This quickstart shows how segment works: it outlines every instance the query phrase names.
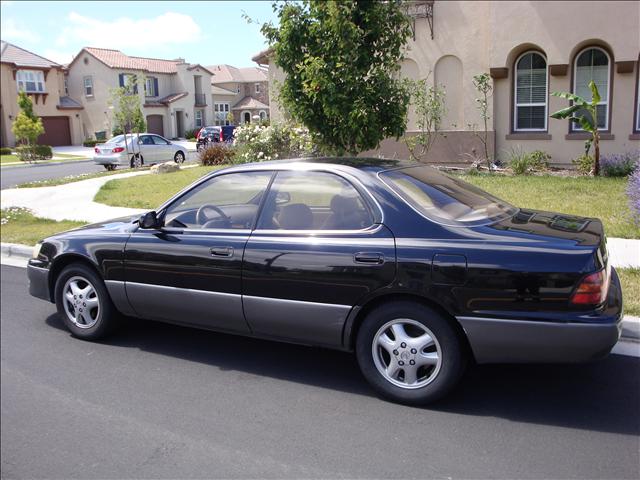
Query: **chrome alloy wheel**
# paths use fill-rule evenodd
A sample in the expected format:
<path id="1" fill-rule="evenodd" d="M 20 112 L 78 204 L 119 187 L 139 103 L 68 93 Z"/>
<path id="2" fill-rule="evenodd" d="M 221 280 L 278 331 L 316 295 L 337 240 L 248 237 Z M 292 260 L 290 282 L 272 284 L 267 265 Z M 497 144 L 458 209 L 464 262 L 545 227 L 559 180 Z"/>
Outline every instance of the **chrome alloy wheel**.
<path id="1" fill-rule="evenodd" d="M 100 302 L 95 288 L 86 278 L 79 276 L 72 276 L 65 284 L 63 290 L 63 302 L 65 311 L 69 320 L 75 325 L 80 328 L 87 329 L 95 325 L 99 318 L 100 314 Z"/>
<path id="2" fill-rule="evenodd" d="M 375 365 L 380 374 L 389 382 L 396 386 L 406 389 L 415 389 L 423 387 L 433 381 L 437 376 L 440 370 L 442 362 L 442 354 L 440 345 L 431 331 L 422 324 L 414 320 L 408 319 L 395 319 L 386 323 L 378 330 L 373 339 L 372 346 L 372 353 Z"/>

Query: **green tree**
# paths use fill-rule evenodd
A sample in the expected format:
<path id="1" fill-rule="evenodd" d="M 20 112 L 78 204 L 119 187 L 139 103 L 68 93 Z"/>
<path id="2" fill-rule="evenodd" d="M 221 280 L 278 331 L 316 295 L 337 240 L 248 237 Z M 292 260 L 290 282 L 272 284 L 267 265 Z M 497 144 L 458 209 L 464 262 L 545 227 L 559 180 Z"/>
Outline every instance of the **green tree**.
<path id="1" fill-rule="evenodd" d="M 491 171 L 491 160 L 488 147 L 488 122 L 490 118 L 489 113 L 489 107 L 488 100 L 492 91 L 492 87 L 490 75 L 487 73 L 482 73 L 473 76 L 473 84 L 480 96 L 475 99 L 477 108 L 483 121 L 483 128 L 482 132 L 476 132 L 474 124 L 474 133 L 483 145 L 484 151 L 484 156 L 487 163 L 488 170 Z"/>
<path id="2" fill-rule="evenodd" d="M 21 161 L 30 161 L 34 159 L 34 147 L 39 136 L 44 132 L 44 128 L 41 119 L 34 114 L 33 109 L 33 103 L 26 93 L 21 91 L 18 97 L 18 103 L 20 110 L 13 123 L 11 128 L 19 143 L 24 145 L 17 150 Z"/>
<path id="3" fill-rule="evenodd" d="M 141 102 L 140 97 L 137 92 L 137 85 L 144 85 L 144 78 L 140 76 L 129 75 L 125 86 L 112 89 L 109 104 L 113 106 L 114 130 L 120 130 L 126 133 L 137 133 L 146 131 L 146 123 L 141 108 Z"/>
<path id="4" fill-rule="evenodd" d="M 417 119 L 416 120 L 418 131 L 416 135 L 405 137 L 405 142 L 413 159 L 419 161 L 421 157 L 427 154 L 435 141 L 439 132 L 442 120 L 445 113 L 445 92 L 442 88 L 435 85 L 430 85 L 427 79 L 414 80 L 410 79 L 405 79 L 405 85 L 411 96 L 411 103 L 415 109 Z"/>
<path id="5" fill-rule="evenodd" d="M 273 7 L 279 19 L 279 27 L 270 23 L 262 25 L 262 31 L 273 50 L 275 62 L 287 75 L 280 87 L 279 100 L 292 119 L 305 125 L 314 137 L 327 151 L 341 155 L 347 152 L 351 154 L 377 147 L 382 139 L 389 137 L 399 138 L 405 131 L 409 94 L 396 74 L 404 54 L 404 46 L 411 32 L 409 20 L 404 11 L 400 0 L 390 0 L 385 2 L 358 0 L 327 1 L 321 0 L 306 0 L 299 2 L 274 3 Z"/>
<path id="6" fill-rule="evenodd" d="M 597 123 L 597 106 L 601 99 L 599 92 L 596 85 L 592 80 L 589 85 L 592 95 L 591 101 L 588 101 L 582 97 L 568 92 L 553 92 L 552 95 L 570 100 L 573 104 L 550 115 L 554 119 L 567 119 L 577 122 L 583 130 L 591 134 L 591 137 L 585 143 L 585 156 L 588 157 L 592 143 L 594 147 L 593 167 L 591 169 L 595 177 L 599 175 L 599 163 L 600 153 L 599 142 L 600 138 Z"/>

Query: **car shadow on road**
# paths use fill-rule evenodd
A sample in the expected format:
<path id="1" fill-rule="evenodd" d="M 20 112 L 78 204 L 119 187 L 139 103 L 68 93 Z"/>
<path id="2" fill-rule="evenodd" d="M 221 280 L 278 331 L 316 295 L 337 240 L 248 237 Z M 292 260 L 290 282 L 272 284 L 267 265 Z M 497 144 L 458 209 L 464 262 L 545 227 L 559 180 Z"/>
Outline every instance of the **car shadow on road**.
<path id="1" fill-rule="evenodd" d="M 604 359 L 593 363 L 569 365 L 483 365 L 470 367 L 456 390 L 445 399 L 424 409 L 460 415 L 493 416 L 513 421 L 625 434 L 640 435 L 640 359 L 626 356 L 611 355 Z M 376 396 L 359 371 L 354 355 L 344 352 L 262 340 L 129 318 L 127 326 L 101 343 L 126 348 L 132 348 L 213 366 L 222 370 L 239 371 L 366 396 Z M 56 314 L 47 317 L 48 326 L 67 331 Z"/>

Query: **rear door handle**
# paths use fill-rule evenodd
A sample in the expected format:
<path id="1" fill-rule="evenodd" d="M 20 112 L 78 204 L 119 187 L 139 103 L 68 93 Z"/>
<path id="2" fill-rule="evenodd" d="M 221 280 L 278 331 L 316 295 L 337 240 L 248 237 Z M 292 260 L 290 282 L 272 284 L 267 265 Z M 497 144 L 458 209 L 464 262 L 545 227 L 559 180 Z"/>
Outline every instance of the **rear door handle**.
<path id="1" fill-rule="evenodd" d="M 384 263 L 385 259 L 383 253 L 367 252 L 359 252 L 354 255 L 354 261 L 357 263 L 373 265 L 379 265 Z"/>
<path id="2" fill-rule="evenodd" d="M 211 255 L 221 257 L 232 257 L 234 252 L 234 251 L 233 247 L 211 247 L 210 250 Z"/>

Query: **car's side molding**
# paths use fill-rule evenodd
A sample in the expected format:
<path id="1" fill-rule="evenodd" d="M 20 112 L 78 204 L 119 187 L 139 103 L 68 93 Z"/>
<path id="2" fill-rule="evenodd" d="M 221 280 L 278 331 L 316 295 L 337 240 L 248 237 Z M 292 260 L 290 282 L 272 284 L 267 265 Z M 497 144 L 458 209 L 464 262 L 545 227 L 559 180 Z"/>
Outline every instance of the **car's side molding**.
<path id="1" fill-rule="evenodd" d="M 619 323 L 595 324 L 591 323 L 568 323 L 489 318 L 485 317 L 458 316 L 457 319 L 464 329 L 475 358 L 478 363 L 531 363 L 576 362 L 592 360 L 608 353 L 618 340 L 620 334 Z"/>
<path id="2" fill-rule="evenodd" d="M 127 297 L 125 283 L 124 281 L 112 280 L 105 280 L 104 282 L 110 297 L 116 308 L 119 312 L 125 315 L 138 316 L 131 306 Z"/>
<path id="3" fill-rule="evenodd" d="M 245 315 L 252 330 L 256 335 L 286 339 L 290 341 L 341 348 L 343 326 L 352 307 L 347 305 L 320 303 L 286 299 L 250 296 L 243 295 L 242 299 Z"/>

